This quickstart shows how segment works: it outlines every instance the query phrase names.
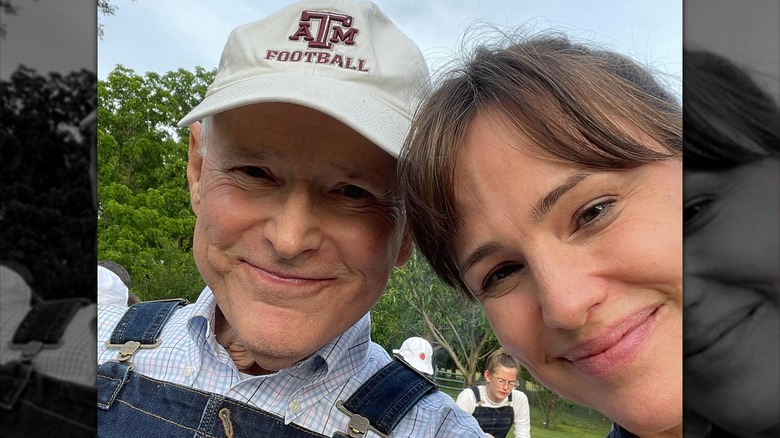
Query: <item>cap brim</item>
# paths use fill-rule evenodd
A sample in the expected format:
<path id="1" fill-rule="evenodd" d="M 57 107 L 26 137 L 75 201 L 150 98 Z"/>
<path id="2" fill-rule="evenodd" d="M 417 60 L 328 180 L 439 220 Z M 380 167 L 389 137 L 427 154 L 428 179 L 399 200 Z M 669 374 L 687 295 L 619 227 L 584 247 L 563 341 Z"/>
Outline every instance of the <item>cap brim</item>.
<path id="1" fill-rule="evenodd" d="M 416 362 L 412 364 L 417 369 L 425 373 L 429 374 L 433 374 L 433 371 L 432 366 L 426 363 L 420 361 L 416 361 Z"/>
<path id="2" fill-rule="evenodd" d="M 329 115 L 350 127 L 387 152 L 397 158 L 410 124 L 408 117 L 402 113 L 402 109 L 395 108 L 362 88 L 357 82 L 350 83 L 317 76 L 297 74 L 276 74 L 246 80 L 216 91 L 208 96 L 178 123 L 181 128 L 213 114 L 240 107 L 258 103 L 281 102 L 296 104 L 314 109 Z"/>

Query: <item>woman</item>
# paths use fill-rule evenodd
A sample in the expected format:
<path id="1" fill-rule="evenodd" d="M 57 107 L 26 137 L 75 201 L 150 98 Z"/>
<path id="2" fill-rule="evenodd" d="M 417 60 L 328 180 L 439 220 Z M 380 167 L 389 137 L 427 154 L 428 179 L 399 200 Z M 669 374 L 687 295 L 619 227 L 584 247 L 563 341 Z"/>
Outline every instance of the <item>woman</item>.
<path id="1" fill-rule="evenodd" d="M 601 411 L 616 423 L 611 436 L 682 436 L 682 182 L 680 105 L 645 70 L 623 56 L 573 43 L 563 36 L 539 36 L 506 46 L 478 48 L 465 66 L 452 72 L 420 108 L 405 147 L 400 172 L 417 245 L 442 279 L 481 303 L 501 344 L 544 385 L 568 398 Z"/>
<path id="2" fill-rule="evenodd" d="M 486 369 L 483 374 L 487 384 L 466 388 L 458 395 L 456 403 L 464 410 L 476 418 L 481 428 L 490 438 L 505 438 L 514 424 L 514 438 L 530 438 L 530 416 L 528 399 L 525 394 L 515 389 L 517 385 L 519 365 L 513 357 L 503 349 L 498 349 L 491 353 L 487 360 Z"/>
<path id="3" fill-rule="evenodd" d="M 776 102 L 756 85 L 749 75 L 723 57 L 705 51 L 686 51 L 684 76 L 685 114 L 684 238 L 686 278 L 684 363 L 686 419 L 686 436 L 741 437 L 777 437 L 780 408 L 780 319 L 778 315 L 778 291 L 780 263 L 780 169 L 778 158 L 780 151 L 780 113 Z"/>

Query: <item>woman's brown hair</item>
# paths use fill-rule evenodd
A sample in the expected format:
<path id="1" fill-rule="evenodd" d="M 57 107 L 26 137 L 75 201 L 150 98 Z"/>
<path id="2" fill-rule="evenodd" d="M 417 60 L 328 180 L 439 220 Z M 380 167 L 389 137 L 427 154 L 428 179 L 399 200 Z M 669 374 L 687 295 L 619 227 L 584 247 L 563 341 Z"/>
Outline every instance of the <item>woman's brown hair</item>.
<path id="1" fill-rule="evenodd" d="M 491 353 L 488 357 L 486 363 L 486 370 L 492 374 L 496 372 L 499 365 L 506 368 L 519 370 L 519 362 L 505 350 L 500 348 Z"/>
<path id="2" fill-rule="evenodd" d="M 612 170 L 633 168 L 643 164 L 680 156 L 682 147 L 681 109 L 677 99 L 667 92 L 648 71 L 629 58 L 613 52 L 590 48 L 557 34 L 544 34 L 493 47 L 479 46 L 464 64 L 445 75 L 441 84 L 418 110 L 400 158 L 399 176 L 417 246 L 443 281 L 452 286 L 458 285 L 469 298 L 473 298 L 461 278 L 451 245 L 460 227 L 455 201 L 455 168 L 464 133 L 476 114 L 488 110 L 495 111 L 518 132 L 531 140 L 545 157 L 587 169 Z M 628 132 L 626 128 L 639 131 L 662 146 L 664 150 L 658 150 L 637 139 L 636 131 Z"/>

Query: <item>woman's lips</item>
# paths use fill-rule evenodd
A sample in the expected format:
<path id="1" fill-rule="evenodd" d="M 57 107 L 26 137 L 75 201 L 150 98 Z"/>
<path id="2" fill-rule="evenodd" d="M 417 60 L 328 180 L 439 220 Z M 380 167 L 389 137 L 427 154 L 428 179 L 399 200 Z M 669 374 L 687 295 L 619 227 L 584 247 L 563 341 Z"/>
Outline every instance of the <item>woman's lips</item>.
<path id="1" fill-rule="evenodd" d="M 651 307 L 642 310 L 619 322 L 592 339 L 584 342 L 560 358 L 570 362 L 579 370 L 594 377 L 603 378 L 618 372 L 630 364 L 639 354 L 649 338 L 655 326 L 659 307 Z"/>
<path id="2" fill-rule="evenodd" d="M 753 320 L 755 314 L 761 307 L 763 302 L 759 301 L 750 305 L 731 309 L 726 313 L 719 309 L 700 308 L 694 309 L 686 309 L 686 319 L 690 319 L 691 323 L 686 324 L 684 340 L 684 356 L 686 360 L 704 354 L 724 344 L 730 344 L 731 334 L 740 331 L 746 324 Z"/>

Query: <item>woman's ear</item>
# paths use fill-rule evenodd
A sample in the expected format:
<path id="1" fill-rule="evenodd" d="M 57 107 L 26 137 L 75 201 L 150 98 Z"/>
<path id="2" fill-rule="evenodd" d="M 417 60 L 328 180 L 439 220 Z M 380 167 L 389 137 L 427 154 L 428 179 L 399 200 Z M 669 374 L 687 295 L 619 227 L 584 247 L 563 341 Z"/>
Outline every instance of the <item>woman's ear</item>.
<path id="1" fill-rule="evenodd" d="M 407 222 L 407 224 L 404 229 L 403 234 L 402 241 L 399 250 L 398 256 L 395 265 L 396 267 L 400 267 L 407 263 L 413 253 L 414 245 L 410 227 Z"/>

